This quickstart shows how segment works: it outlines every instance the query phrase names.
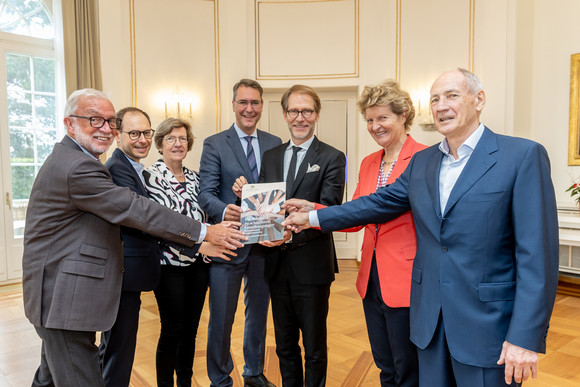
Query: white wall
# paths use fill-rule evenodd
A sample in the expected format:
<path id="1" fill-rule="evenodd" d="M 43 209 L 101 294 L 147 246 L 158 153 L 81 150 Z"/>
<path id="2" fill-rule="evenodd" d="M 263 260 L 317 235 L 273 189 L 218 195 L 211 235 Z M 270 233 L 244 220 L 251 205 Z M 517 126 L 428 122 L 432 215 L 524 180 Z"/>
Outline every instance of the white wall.
<path id="1" fill-rule="evenodd" d="M 576 30 L 576 19 L 580 12 L 580 3 L 576 0 L 493 0 L 479 1 L 457 0 L 352 0 L 301 2 L 268 0 L 170 0 L 162 2 L 151 0 L 134 1 L 134 10 L 129 1 L 100 0 L 101 30 L 104 86 L 117 108 L 132 104 L 131 61 L 131 43 L 130 14 L 135 13 L 135 65 L 137 105 L 150 113 L 154 128 L 164 117 L 163 104 L 156 96 L 175 88 L 198 95 L 202 104 L 194 112 L 194 132 L 198 140 L 185 163 L 197 170 L 203 138 L 229 126 L 234 118 L 231 108 L 231 86 L 242 77 L 257 78 L 266 90 L 283 89 L 295 83 L 304 83 L 321 90 L 361 89 L 364 85 L 395 77 L 414 96 L 427 93 L 434 78 L 441 72 L 458 66 L 471 67 L 483 82 L 488 98 L 481 120 L 496 132 L 531 138 L 545 145 L 551 157 L 554 183 L 559 204 L 566 206 L 574 204 L 564 191 L 573 176 L 580 175 L 579 167 L 567 167 L 568 110 L 570 55 L 580 51 L 580 35 Z M 356 161 L 377 148 L 366 132 L 361 118 L 357 116 Z M 440 141 L 441 136 L 415 125 L 410 133 L 419 141 L 430 144 Z M 153 150 L 146 163 L 155 160 L 158 155 Z M 300 74 L 296 77 L 283 76 L 289 73 Z M 307 15 L 319 15 L 315 20 Z M 397 37 L 401 44 L 398 52 Z"/>

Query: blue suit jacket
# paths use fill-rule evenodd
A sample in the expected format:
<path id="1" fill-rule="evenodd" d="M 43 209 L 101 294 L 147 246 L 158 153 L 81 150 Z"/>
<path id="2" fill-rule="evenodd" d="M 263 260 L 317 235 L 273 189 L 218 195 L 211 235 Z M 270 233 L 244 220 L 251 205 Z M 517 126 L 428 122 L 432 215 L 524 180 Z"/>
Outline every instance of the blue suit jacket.
<path id="1" fill-rule="evenodd" d="M 198 198 L 199 203 L 202 209 L 207 212 L 214 222 L 221 222 L 224 211 L 228 204 L 237 202 L 238 197 L 231 191 L 236 178 L 244 175 L 249 183 L 255 183 L 245 153 L 233 124 L 229 129 L 211 136 L 205 139 L 200 164 L 200 192 Z M 261 156 L 269 149 L 281 144 L 281 138 L 257 129 L 257 134 Z M 223 262 L 238 263 L 245 260 L 252 245 L 248 245 L 243 248 L 236 250 L 237 256 L 230 261 L 226 261 L 219 258 L 212 258 L 213 261 Z M 257 249 L 263 246 L 255 245 Z"/>
<path id="2" fill-rule="evenodd" d="M 122 226 L 121 231 L 123 243 L 124 266 L 123 283 L 123 291 L 144 291 L 153 290 L 158 284 L 160 273 L 160 252 L 157 240 L 148 234 L 136 229 Z M 105 164 L 109 171 L 113 180 L 116 185 L 129 188 L 134 192 L 142 196 L 148 197 L 148 194 L 143 184 L 132 165 L 123 152 L 119 149 L 115 149 L 112 155 Z"/>
<path id="3" fill-rule="evenodd" d="M 417 251 L 412 274 L 411 303 L 411 340 L 422 350 L 430 343 L 441 313 L 450 352 L 454 358 L 463 363 L 481 367 L 495 367 L 504 341 L 538 352 L 545 352 L 545 341 L 556 292 L 558 276 L 558 230 L 556 204 L 547 153 L 541 145 L 524 139 L 498 135 L 486 129 L 452 190 L 445 211 L 441 213 L 439 195 L 439 171 L 443 155 L 436 145 L 416 154 L 405 171 L 396 182 L 370 195 L 336 207 L 319 210 L 318 214 L 322 230 L 335 230 L 368 223 L 384 223 L 411 209 L 417 233 Z"/>

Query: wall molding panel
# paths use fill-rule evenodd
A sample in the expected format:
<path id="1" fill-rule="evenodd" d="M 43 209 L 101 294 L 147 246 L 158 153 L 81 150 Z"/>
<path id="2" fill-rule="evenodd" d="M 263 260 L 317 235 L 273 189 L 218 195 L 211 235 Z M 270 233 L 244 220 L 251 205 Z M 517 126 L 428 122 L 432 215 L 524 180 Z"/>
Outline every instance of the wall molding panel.
<path id="1" fill-rule="evenodd" d="M 255 15 L 256 73 L 257 79 L 313 79 L 336 78 L 359 78 L 359 0 L 265 1 L 255 0 Z"/>

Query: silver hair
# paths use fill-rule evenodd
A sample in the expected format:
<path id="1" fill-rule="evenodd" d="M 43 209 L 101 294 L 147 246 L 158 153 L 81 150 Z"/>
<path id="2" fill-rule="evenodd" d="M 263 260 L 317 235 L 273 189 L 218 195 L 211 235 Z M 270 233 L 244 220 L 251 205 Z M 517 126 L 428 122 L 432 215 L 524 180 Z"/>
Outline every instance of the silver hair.
<path id="1" fill-rule="evenodd" d="M 475 94 L 482 90 L 483 90 L 483 86 L 481 82 L 477 76 L 471 72 L 463 68 L 458 67 L 457 70 L 463 74 L 465 79 L 468 90 L 471 94 Z"/>
<path id="2" fill-rule="evenodd" d="M 66 103 L 64 111 L 64 117 L 68 117 L 76 112 L 77 107 L 79 100 L 83 97 L 90 97 L 90 96 L 98 98 L 107 99 L 108 101 L 108 96 L 104 92 L 94 89 L 88 88 L 80 89 L 73 92 L 69 97 Z"/>

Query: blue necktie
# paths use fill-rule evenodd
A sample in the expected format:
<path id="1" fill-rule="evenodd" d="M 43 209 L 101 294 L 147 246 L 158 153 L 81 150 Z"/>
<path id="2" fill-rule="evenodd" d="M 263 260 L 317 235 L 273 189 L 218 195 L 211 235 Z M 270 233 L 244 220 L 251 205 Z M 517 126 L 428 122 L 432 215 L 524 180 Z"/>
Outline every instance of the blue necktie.
<path id="1" fill-rule="evenodd" d="M 258 181 L 258 173 L 256 159 L 253 146 L 252 145 L 252 141 L 253 137 L 251 136 L 247 136 L 243 138 L 248 142 L 247 147 L 247 158 L 252 175 L 254 179 L 254 183 Z"/>

